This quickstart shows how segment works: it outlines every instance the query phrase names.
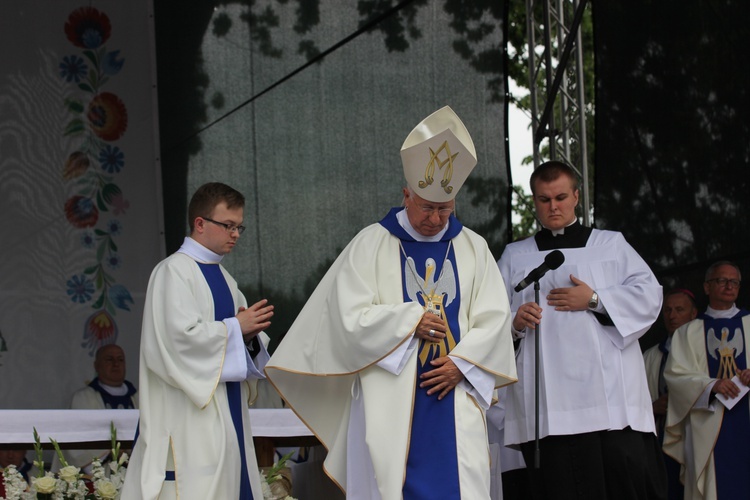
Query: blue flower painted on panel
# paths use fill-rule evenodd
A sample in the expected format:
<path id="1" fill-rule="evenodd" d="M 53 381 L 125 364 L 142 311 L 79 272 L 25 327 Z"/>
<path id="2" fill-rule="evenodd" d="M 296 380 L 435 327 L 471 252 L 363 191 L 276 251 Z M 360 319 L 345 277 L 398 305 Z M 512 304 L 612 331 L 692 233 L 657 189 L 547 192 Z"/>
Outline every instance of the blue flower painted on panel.
<path id="1" fill-rule="evenodd" d="M 118 236 L 122 234 L 123 227 L 119 220 L 113 219 L 107 223 L 106 231 L 108 231 L 111 236 Z"/>
<path id="2" fill-rule="evenodd" d="M 94 248 L 96 244 L 95 234 L 90 230 L 86 230 L 81 236 L 81 244 L 86 248 Z"/>
<path id="3" fill-rule="evenodd" d="M 80 138 L 63 166 L 63 179 L 74 188 L 64 207 L 65 216 L 70 224 L 81 231 L 80 240 L 82 247 L 91 250 L 94 261 L 67 281 L 67 292 L 72 301 L 82 304 L 91 301 L 91 307 L 94 311 L 85 322 L 82 346 L 88 348 L 92 357 L 98 348 L 117 339 L 118 329 L 115 317 L 117 309 L 129 311 L 133 300 L 127 288 L 117 282 L 117 277 L 111 270 L 122 269 L 123 262 L 116 239 L 122 235 L 124 226 L 118 219 L 105 220 L 104 213 L 109 212 L 115 216 L 125 214 L 130 205 L 116 179 L 125 166 L 125 153 L 113 144 L 127 132 L 128 116 L 126 103 L 120 96 L 105 89 L 110 79 L 121 72 L 125 61 L 119 49 L 107 50 L 106 44 L 111 38 L 113 26 L 108 14 L 92 6 L 83 6 L 71 11 L 64 25 L 65 37 L 81 52 L 60 58 L 53 68 L 72 89 L 63 102 L 70 116 L 62 132 L 63 137 Z M 91 168 L 98 163 L 101 169 Z"/>
<path id="4" fill-rule="evenodd" d="M 77 84 L 81 79 L 85 78 L 88 71 L 88 67 L 83 59 L 74 55 L 69 56 L 65 56 L 59 66 L 60 72 L 60 76 L 68 82 L 73 82 L 74 80 Z"/>
<path id="5" fill-rule="evenodd" d="M 119 173 L 124 166 L 124 153 L 116 146 L 107 145 L 102 149 L 100 150 L 98 159 L 102 169 L 110 173 Z"/>
<path id="6" fill-rule="evenodd" d="M 111 302 L 117 307 L 126 311 L 130 311 L 130 304 L 134 304 L 134 300 L 128 290 L 122 285 L 117 284 L 113 286 L 109 289 L 109 297 Z"/>
<path id="7" fill-rule="evenodd" d="M 107 263 L 108 267 L 114 270 L 114 269 L 118 269 L 122 264 L 122 258 L 118 255 L 120 254 L 111 253 L 113 254 L 108 255 L 105 261 Z"/>
<path id="8" fill-rule="evenodd" d="M 75 275 L 67 281 L 67 293 L 73 302 L 84 303 L 90 300 L 95 290 L 93 283 L 84 275 Z"/>

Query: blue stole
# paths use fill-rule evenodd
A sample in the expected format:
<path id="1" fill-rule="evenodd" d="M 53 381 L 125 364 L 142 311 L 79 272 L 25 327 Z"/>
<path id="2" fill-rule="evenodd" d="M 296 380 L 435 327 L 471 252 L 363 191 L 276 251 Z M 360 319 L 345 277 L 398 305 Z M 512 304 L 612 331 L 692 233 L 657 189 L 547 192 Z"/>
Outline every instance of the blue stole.
<path id="1" fill-rule="evenodd" d="M 124 382 L 128 389 L 127 393 L 121 396 L 112 395 L 103 388 L 101 387 L 98 376 L 87 385 L 98 392 L 102 398 L 106 409 L 134 409 L 135 407 L 132 400 L 132 396 L 137 392 L 136 388 L 127 380 Z"/>
<path id="2" fill-rule="evenodd" d="M 724 408 L 722 424 L 714 448 L 714 463 L 717 482 L 717 498 L 745 498 L 750 487 L 748 476 L 750 469 L 750 411 L 749 396 L 745 395 L 731 410 Z M 750 313 L 742 309 L 733 318 L 717 319 L 701 315 L 704 322 L 705 340 L 707 353 L 708 375 L 713 378 L 731 378 L 736 374 L 735 369 L 746 369 L 746 343 L 742 322 L 742 318 Z M 722 359 L 721 350 L 730 354 Z"/>
<path id="3" fill-rule="evenodd" d="M 460 499 L 454 406 L 455 391 L 451 391 L 441 400 L 437 399 L 438 394 L 427 395 L 428 388 L 419 388 L 421 374 L 433 369 L 430 361 L 448 352 L 460 339 L 458 314 L 461 298 L 454 250 L 450 242 L 464 228 L 452 214 L 449 228 L 439 242 L 417 242 L 397 223 L 396 214 L 403 208 L 395 208 L 379 223 L 400 240 L 407 257 L 413 258 L 414 270 L 410 266 L 402 252 L 400 256 L 404 302 L 412 301 L 407 291 L 405 273 L 416 272 L 419 281 L 428 292 L 425 282 L 427 275 L 425 261 L 430 257 L 436 264 L 431 277 L 437 280 L 449 260 L 455 272 L 455 296 L 447 306 L 447 297 L 443 295 L 442 313 L 447 320 L 452 340 L 444 339 L 442 352 L 436 344 L 422 340 L 419 344 L 419 353 L 417 361 L 417 374 L 409 449 L 403 493 L 404 500 L 441 498 L 441 500 Z M 420 304 L 425 305 L 424 297 L 421 291 L 417 294 Z"/>
<path id="4" fill-rule="evenodd" d="M 664 376 L 664 372 L 669 353 L 666 347 L 666 338 L 658 344 L 658 348 L 662 355 L 659 366 L 658 379 L 658 397 L 668 393 L 668 388 Z M 655 418 L 656 427 L 659 444 L 662 445 L 664 440 L 666 419 L 662 414 L 661 416 Z"/>
<path id="5" fill-rule="evenodd" d="M 241 469 L 240 500 L 253 500 L 247 465 L 244 441 L 243 414 L 244 408 L 242 404 L 241 382 L 225 382 L 231 416 L 237 436 L 241 459 Z M 207 264 L 196 262 L 201 270 L 210 288 L 213 299 L 216 321 L 221 321 L 227 318 L 235 316 L 235 306 L 231 292 L 218 264 Z"/>

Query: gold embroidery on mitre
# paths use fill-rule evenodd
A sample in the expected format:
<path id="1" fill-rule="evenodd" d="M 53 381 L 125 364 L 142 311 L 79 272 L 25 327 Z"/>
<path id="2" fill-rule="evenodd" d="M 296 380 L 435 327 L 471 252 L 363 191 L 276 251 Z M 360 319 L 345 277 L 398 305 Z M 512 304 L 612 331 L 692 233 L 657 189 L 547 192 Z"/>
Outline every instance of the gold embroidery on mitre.
<path id="1" fill-rule="evenodd" d="M 715 352 L 719 354 L 719 366 L 715 378 L 724 379 L 731 379 L 737 374 L 738 368 L 736 364 L 736 356 L 743 351 L 741 330 L 737 329 L 734 336 L 731 341 L 728 340 L 729 330 L 726 326 L 721 329 L 721 336 L 720 341 L 715 335 L 713 328 L 709 328 L 708 336 L 711 356 L 716 358 Z"/>
<path id="2" fill-rule="evenodd" d="M 447 163 L 447 167 L 443 173 L 443 178 L 440 183 L 446 193 L 450 194 L 454 187 L 447 185 L 451 182 L 453 171 L 453 161 L 459 153 L 451 154 L 450 148 L 447 141 L 444 141 L 440 148 L 436 152 L 429 148 L 430 154 L 430 158 L 425 171 L 425 180 L 417 182 L 420 188 L 425 188 L 431 185 L 434 181 L 435 165 L 440 171 Z M 439 157 L 440 153 L 445 149 L 446 157 L 443 161 Z"/>

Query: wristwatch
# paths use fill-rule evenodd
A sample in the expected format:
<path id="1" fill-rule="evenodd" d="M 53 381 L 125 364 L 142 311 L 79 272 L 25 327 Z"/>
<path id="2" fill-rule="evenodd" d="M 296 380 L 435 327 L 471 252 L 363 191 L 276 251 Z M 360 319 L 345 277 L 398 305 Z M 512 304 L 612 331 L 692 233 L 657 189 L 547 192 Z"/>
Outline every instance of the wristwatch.
<path id="1" fill-rule="evenodd" d="M 597 308 L 598 307 L 599 299 L 598 294 L 594 291 L 591 297 L 588 302 L 588 308 L 593 310 Z"/>

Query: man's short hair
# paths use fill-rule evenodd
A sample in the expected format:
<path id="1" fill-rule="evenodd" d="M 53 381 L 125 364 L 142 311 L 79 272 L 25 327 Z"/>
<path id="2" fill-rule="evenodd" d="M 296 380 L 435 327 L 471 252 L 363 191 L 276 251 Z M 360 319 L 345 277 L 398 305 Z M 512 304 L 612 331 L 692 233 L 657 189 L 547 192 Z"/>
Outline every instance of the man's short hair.
<path id="1" fill-rule="evenodd" d="M 741 272 L 738 265 L 733 262 L 726 260 L 722 260 L 714 263 L 707 269 L 704 279 L 704 281 L 708 281 L 713 275 L 717 268 L 724 266 L 730 266 L 736 269 L 739 277 L 741 280 Z"/>
<path id="2" fill-rule="evenodd" d="M 535 192 L 535 184 L 538 180 L 547 183 L 557 180 L 561 175 L 565 175 L 571 179 L 572 185 L 574 191 L 579 189 L 579 174 L 574 168 L 560 161 L 548 161 L 541 164 L 535 169 L 530 178 L 530 187 L 533 195 Z"/>
<path id="3" fill-rule="evenodd" d="M 191 234 L 194 229 L 194 222 L 197 217 L 209 217 L 218 204 L 225 202 L 228 209 L 240 208 L 244 208 L 245 204 L 245 199 L 243 195 L 233 188 L 225 184 L 217 182 L 212 182 L 200 186 L 193 195 L 189 204 L 188 210 L 189 226 Z"/>

